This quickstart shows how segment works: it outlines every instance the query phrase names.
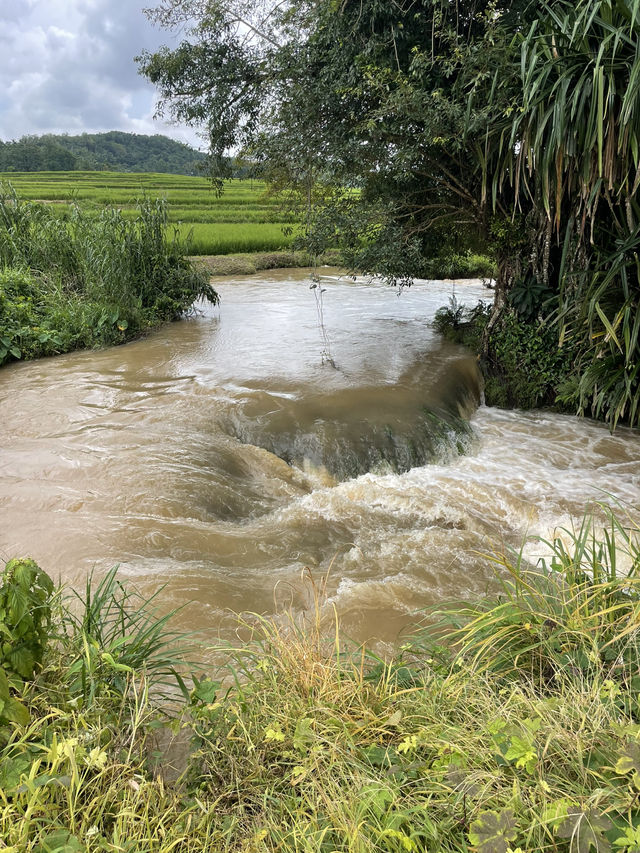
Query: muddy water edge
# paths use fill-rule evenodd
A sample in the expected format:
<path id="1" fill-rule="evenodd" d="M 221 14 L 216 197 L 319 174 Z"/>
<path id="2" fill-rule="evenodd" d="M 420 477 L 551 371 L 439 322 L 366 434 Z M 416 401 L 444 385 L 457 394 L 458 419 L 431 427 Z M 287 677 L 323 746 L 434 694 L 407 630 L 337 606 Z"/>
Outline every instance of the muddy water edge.
<path id="1" fill-rule="evenodd" d="M 602 424 L 543 412 L 502 411 L 481 406 L 476 363 L 464 349 L 444 343 L 431 326 L 432 314 L 452 296 L 451 282 L 417 282 L 401 295 L 382 284 L 346 280 L 327 269 L 316 287 L 303 269 L 218 281 L 222 304 L 134 343 L 109 350 L 79 353 L 2 368 L 0 382 L 3 439 L 0 454 L 0 557 L 33 556 L 51 575 L 79 588 L 92 569 L 101 574 L 118 562 L 122 576 L 148 593 L 163 585 L 162 606 L 186 605 L 180 617 L 185 626 L 211 639 L 233 635 L 237 611 L 271 614 L 281 608 L 305 609 L 309 592 L 300 579 L 307 568 L 318 581 L 328 572 L 327 612 L 337 611 L 346 632 L 356 639 L 394 640 L 420 609 L 437 601 L 482 595 L 492 583 L 493 570 L 483 554 L 521 542 L 525 534 L 549 536 L 555 527 L 581 515 L 589 501 L 613 496 L 632 510 L 640 506 L 640 433 L 621 428 L 613 437 Z M 470 305 L 489 296 L 481 283 L 456 285 L 455 298 Z M 541 545 L 528 545 L 532 560 Z"/>

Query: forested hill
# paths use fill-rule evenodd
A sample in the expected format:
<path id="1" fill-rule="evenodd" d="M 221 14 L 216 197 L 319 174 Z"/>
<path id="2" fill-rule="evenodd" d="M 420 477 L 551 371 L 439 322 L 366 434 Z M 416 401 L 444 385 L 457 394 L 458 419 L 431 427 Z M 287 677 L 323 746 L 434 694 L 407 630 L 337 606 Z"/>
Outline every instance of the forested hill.
<path id="1" fill-rule="evenodd" d="M 161 135 L 151 136 L 112 131 L 98 134 L 25 136 L 16 141 L 0 142 L 0 171 L 28 171 L 110 170 L 124 172 L 155 172 L 179 174 L 197 174 L 206 156 L 189 146 Z"/>

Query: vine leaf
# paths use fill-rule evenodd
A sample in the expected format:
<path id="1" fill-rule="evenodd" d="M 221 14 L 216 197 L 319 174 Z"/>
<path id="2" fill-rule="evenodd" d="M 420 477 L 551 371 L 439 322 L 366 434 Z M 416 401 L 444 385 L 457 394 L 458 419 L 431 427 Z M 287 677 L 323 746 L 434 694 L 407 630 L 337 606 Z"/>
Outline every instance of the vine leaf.
<path id="1" fill-rule="evenodd" d="M 504 756 L 506 760 L 515 762 L 517 768 L 523 768 L 531 775 L 534 771 L 538 758 L 537 753 L 533 745 L 529 739 L 513 735 L 511 739 L 510 745 Z"/>
<path id="2" fill-rule="evenodd" d="M 513 811 L 509 808 L 500 812 L 494 811 L 483 811 L 476 820 L 472 822 L 469 832 L 469 840 L 479 853 L 507 853 L 509 842 L 515 840 L 517 833 L 516 824 Z"/>
<path id="3" fill-rule="evenodd" d="M 446 779 L 448 783 L 454 791 L 458 791 L 472 797 L 477 794 L 480 789 L 478 785 L 469 781 L 471 774 L 465 769 L 458 768 L 455 764 L 451 763 L 447 768 Z"/>
<path id="4" fill-rule="evenodd" d="M 599 853 L 607 853 L 612 849 L 609 841 L 604 837 L 604 833 L 612 827 L 612 822 L 605 816 L 594 810 L 584 811 L 569 811 L 566 818 L 557 829 L 557 834 L 562 838 L 571 839 L 571 849 L 581 853 L 589 853 L 592 849 Z"/>
<path id="5" fill-rule="evenodd" d="M 640 743 L 636 742 L 627 742 L 615 766 L 615 772 L 624 775 L 633 772 L 633 782 L 636 788 L 640 788 Z"/>

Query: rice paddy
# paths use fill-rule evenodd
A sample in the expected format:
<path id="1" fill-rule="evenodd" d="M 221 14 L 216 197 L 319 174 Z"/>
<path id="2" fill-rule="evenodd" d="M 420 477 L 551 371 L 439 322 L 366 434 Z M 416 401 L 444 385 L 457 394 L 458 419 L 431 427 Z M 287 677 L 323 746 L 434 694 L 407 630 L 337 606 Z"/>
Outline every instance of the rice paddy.
<path id="1" fill-rule="evenodd" d="M 61 219 L 69 215 L 72 207 L 77 204 L 87 212 L 98 212 L 108 206 L 118 208 L 126 218 L 138 218 L 137 205 L 143 200 L 163 199 L 166 203 L 170 229 L 176 227 L 183 239 L 188 238 L 189 253 L 196 255 L 225 254 L 243 252 L 275 251 L 289 247 L 294 239 L 296 225 L 282 208 L 280 201 L 268 192 L 265 182 L 237 179 L 226 181 L 223 194 L 217 194 L 208 178 L 165 174 L 97 172 L 60 172 L 18 173 L 0 173 L 0 183 L 10 183 L 21 199 L 41 202 L 54 206 Z"/>

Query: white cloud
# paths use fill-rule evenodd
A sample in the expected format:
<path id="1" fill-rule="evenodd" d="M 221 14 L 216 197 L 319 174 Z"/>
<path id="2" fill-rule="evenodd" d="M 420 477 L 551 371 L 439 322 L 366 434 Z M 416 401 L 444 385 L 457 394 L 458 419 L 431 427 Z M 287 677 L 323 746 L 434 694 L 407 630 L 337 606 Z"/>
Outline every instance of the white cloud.
<path id="1" fill-rule="evenodd" d="M 109 130 L 121 130 L 140 133 L 163 133 L 197 145 L 201 144 L 192 129 L 173 126 L 154 120 L 155 98 L 154 88 L 138 75 L 134 57 L 144 49 L 154 49 L 163 43 L 171 43 L 169 34 L 152 28 L 143 13 L 144 0 L 0 0 L 0 140 L 16 139 L 26 134 L 98 132 Z"/>

